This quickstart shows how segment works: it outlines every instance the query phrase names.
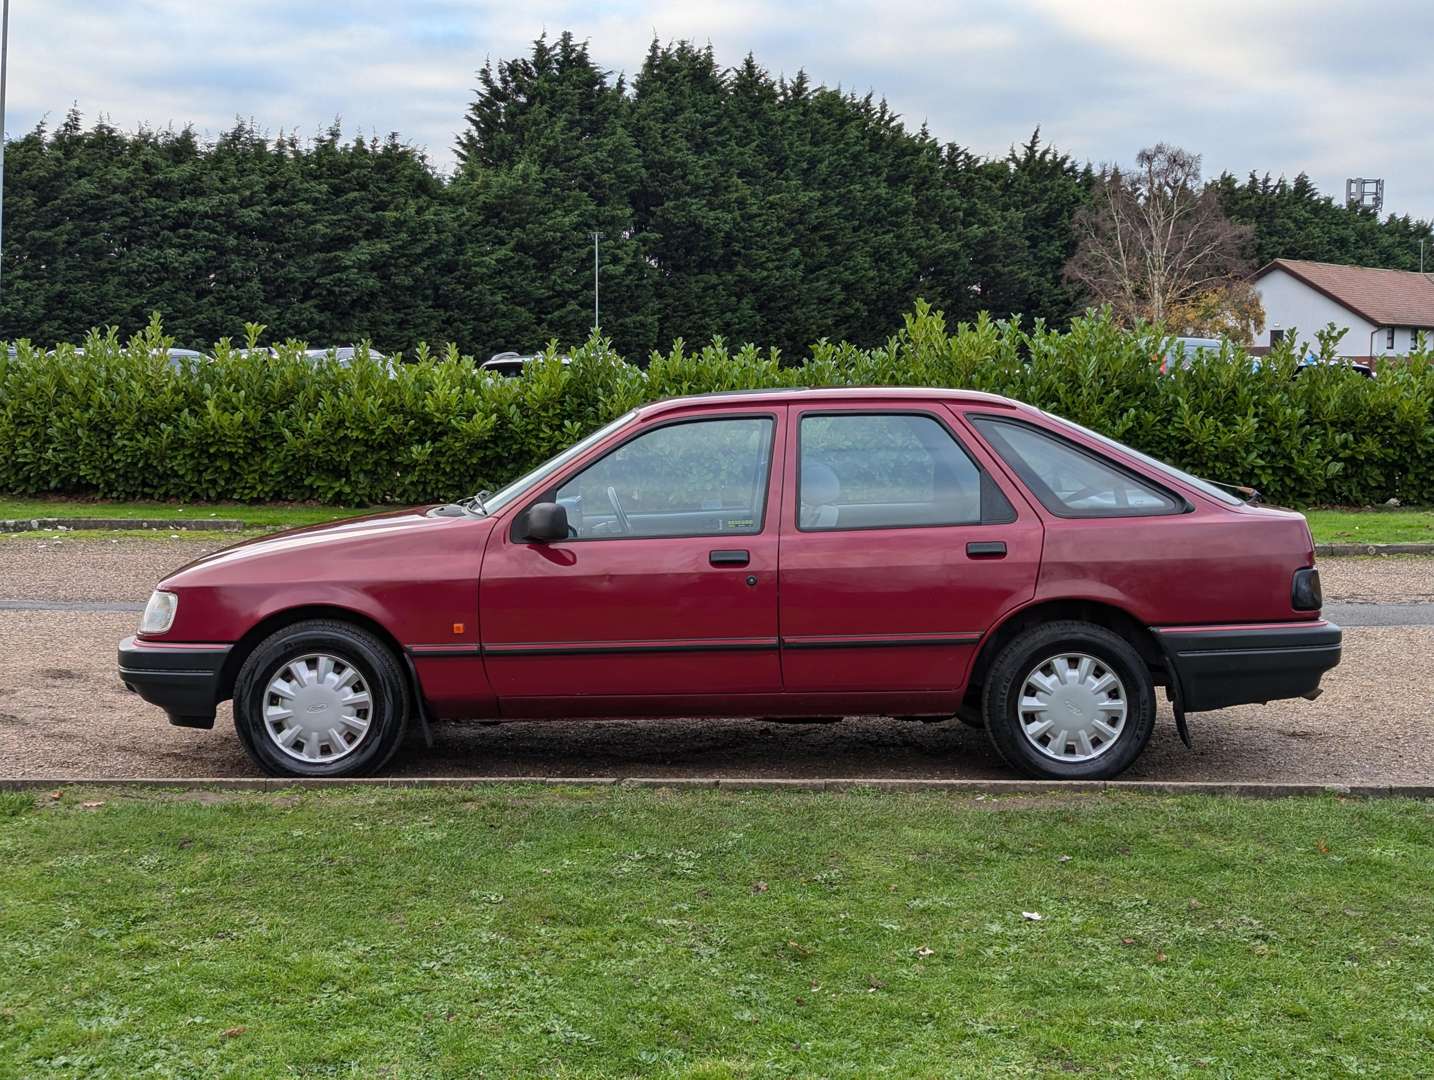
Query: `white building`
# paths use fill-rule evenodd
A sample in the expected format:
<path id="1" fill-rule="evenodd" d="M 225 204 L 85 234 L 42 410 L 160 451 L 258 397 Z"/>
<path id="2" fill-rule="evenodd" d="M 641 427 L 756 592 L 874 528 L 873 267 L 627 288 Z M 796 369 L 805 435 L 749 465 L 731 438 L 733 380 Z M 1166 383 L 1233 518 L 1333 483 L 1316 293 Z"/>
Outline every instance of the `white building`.
<path id="1" fill-rule="evenodd" d="M 1409 354 L 1420 334 L 1427 345 L 1434 345 L 1434 274 L 1283 259 L 1276 259 L 1257 271 L 1252 279 L 1265 311 L 1266 329 L 1254 339 L 1257 350 L 1271 346 L 1287 336 L 1295 336 L 1315 347 L 1315 333 L 1331 322 L 1347 331 L 1340 345 L 1340 357 L 1361 361 Z"/>

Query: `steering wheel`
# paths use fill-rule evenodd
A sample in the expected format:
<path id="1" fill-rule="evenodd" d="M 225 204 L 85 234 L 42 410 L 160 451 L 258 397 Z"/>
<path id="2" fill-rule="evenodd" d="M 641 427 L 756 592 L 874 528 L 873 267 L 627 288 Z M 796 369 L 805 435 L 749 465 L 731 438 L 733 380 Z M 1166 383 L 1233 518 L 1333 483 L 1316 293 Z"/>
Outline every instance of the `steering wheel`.
<path id="1" fill-rule="evenodd" d="M 610 485 L 606 489 L 606 494 L 614 512 L 621 530 L 625 534 L 630 533 L 630 525 L 628 517 L 621 503 L 615 487 Z"/>

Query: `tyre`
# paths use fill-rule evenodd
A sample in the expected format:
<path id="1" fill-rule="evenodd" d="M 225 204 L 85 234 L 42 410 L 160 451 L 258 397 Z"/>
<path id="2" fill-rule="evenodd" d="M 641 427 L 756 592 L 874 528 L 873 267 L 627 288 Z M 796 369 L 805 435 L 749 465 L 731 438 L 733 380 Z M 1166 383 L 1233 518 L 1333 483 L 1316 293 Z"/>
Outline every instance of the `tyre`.
<path id="1" fill-rule="evenodd" d="M 246 659 L 236 681 L 233 703 L 235 727 L 251 759 L 268 775 L 336 778 L 371 774 L 386 765 L 403 741 L 412 699 L 405 674 L 392 650 L 374 635 L 349 623 L 312 619 L 283 628 L 260 643 Z"/>
<path id="2" fill-rule="evenodd" d="M 1030 628 L 1008 643 L 993 663 L 983 692 L 983 709 L 990 738 L 999 754 L 1010 766 L 1026 776 L 1051 779 L 1108 779 L 1121 773 L 1141 754 L 1151 737 L 1156 710 L 1154 684 L 1147 666 L 1130 642 L 1105 627 L 1077 621 L 1060 621 Z"/>

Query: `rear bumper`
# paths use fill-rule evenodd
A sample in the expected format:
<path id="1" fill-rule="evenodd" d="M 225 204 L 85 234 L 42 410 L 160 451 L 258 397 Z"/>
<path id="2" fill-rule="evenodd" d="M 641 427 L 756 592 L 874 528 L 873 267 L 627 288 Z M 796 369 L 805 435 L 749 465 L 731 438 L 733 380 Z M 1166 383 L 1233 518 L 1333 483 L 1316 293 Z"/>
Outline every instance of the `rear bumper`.
<path id="1" fill-rule="evenodd" d="M 120 678 L 127 688 L 166 712 L 171 723 L 179 726 L 209 728 L 213 726 L 220 693 L 222 667 L 231 647 L 210 645 L 182 645 L 141 642 L 131 636 L 120 643 L 118 657 Z"/>
<path id="2" fill-rule="evenodd" d="M 1322 620 L 1304 623 L 1263 624 L 1258 626 L 1153 628 L 1165 652 L 1184 711 L 1193 712 L 1308 695 L 1318 689 L 1322 675 L 1340 662 L 1342 633 L 1340 627 Z"/>

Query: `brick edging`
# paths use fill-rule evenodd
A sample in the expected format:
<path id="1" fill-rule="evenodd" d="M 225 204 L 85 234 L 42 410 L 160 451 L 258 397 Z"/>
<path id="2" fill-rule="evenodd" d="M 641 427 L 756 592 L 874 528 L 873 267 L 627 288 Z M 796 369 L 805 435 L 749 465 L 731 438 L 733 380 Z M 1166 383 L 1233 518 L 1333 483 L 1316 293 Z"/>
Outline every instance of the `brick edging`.
<path id="1" fill-rule="evenodd" d="M 741 791 L 847 791 L 861 789 L 892 791 L 943 791 L 955 794 L 1012 795 L 1116 793 L 1126 792 L 1157 795 L 1205 794 L 1257 798 L 1273 798 L 1330 794 L 1362 798 L 1399 797 L 1434 800 L 1434 784 L 1366 784 L 1230 781 L 1076 781 L 849 778 L 806 779 L 699 777 L 486 777 L 380 778 L 350 779 L 244 778 L 0 778 L 0 790 L 49 790 L 79 787 L 203 790 L 247 790 L 269 792 L 308 788 L 453 788 L 516 785 L 571 786 L 602 786 Z"/>
<path id="2" fill-rule="evenodd" d="M 1332 544 L 1315 544 L 1316 556 L 1388 555 L 1415 555 L 1434 556 L 1434 543 L 1377 543 L 1369 544 L 1336 543 Z"/>

